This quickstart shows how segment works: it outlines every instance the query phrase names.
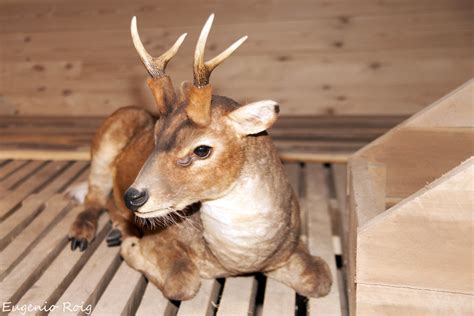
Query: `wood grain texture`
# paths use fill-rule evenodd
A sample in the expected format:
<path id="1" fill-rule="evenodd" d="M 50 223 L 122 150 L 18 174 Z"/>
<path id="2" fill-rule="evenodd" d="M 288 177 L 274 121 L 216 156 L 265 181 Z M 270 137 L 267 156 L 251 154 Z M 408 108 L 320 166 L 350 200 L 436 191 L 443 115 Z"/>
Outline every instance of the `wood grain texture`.
<path id="1" fill-rule="evenodd" d="M 138 316 L 161 315 L 165 316 L 176 315 L 177 307 L 164 297 L 160 290 L 156 286 L 149 282 L 148 282 L 144 293 L 136 314 Z"/>
<path id="2" fill-rule="evenodd" d="M 192 54 L 199 31 L 210 12 L 216 13 L 216 24 L 208 41 L 208 55 L 214 55 L 240 35 L 249 34 L 249 40 L 229 61 L 213 74 L 212 82 L 217 92 L 243 102 L 272 98 L 278 101 L 284 114 L 412 114 L 471 77 L 473 21 L 472 3 L 467 0 L 442 0 L 388 1 L 366 0 L 355 2 L 349 0 L 327 1 L 322 0 L 274 1 L 203 1 L 197 5 L 189 0 L 159 2 L 148 0 L 111 2 L 107 0 L 66 3 L 59 0 L 27 1 L 6 1 L 0 3 L 0 39 L 3 48 L 0 63 L 0 113 L 11 115 L 105 115 L 122 106 L 134 104 L 148 107 L 154 103 L 145 85 L 146 74 L 132 46 L 128 29 L 131 16 L 137 15 L 142 39 L 152 54 L 160 54 L 184 31 L 189 35 L 180 52 L 170 64 L 168 70 L 177 85 L 182 81 L 191 79 Z"/>
<path id="3" fill-rule="evenodd" d="M 104 215 L 100 219 L 98 225 L 98 234 L 95 240 L 89 246 L 86 252 L 71 251 L 70 247 L 66 246 L 51 263 L 44 273 L 29 289 L 22 297 L 17 305 L 29 304 L 48 307 L 54 304 L 81 269 L 84 264 L 90 257 L 111 227 L 107 224 L 109 217 Z"/>
<path id="4" fill-rule="evenodd" d="M 218 297 L 221 286 L 218 281 L 214 280 L 203 279 L 201 281 L 202 283 L 198 293 L 194 298 L 188 301 L 183 301 L 180 305 L 178 312 L 178 316 L 195 315 L 201 315 L 206 316 L 213 315 L 214 311 L 217 307 Z"/>
<path id="5" fill-rule="evenodd" d="M 370 314 L 384 311 L 388 314 L 450 314 L 457 315 L 472 314 L 472 300 L 474 292 L 472 248 L 474 243 L 472 216 L 474 212 L 474 140 L 473 101 L 474 81 L 471 80 L 369 144 L 352 156 L 349 162 L 349 247 L 348 283 L 351 314 L 357 312 Z M 375 172 L 371 177 L 369 166 L 375 163 Z M 385 169 L 385 181 L 383 174 L 376 169 Z M 469 313 L 467 307 L 470 299 L 471 304 Z"/>
<path id="6" fill-rule="evenodd" d="M 332 239 L 331 224 L 329 210 L 329 198 L 327 184 L 327 176 L 324 168 L 320 165 L 308 164 L 307 167 L 305 184 L 306 189 L 305 196 L 302 205 L 308 217 L 308 244 L 311 254 L 322 257 L 329 265 L 333 279 L 333 285 L 328 295 L 322 298 L 314 299 L 310 299 L 308 303 L 309 315 L 341 315 L 341 309 L 337 278 L 337 272 L 334 251 L 332 243 Z"/>
<path id="7" fill-rule="evenodd" d="M 123 261 L 109 284 L 107 288 L 101 296 L 100 299 L 94 309 L 92 315 L 98 316 L 107 314 L 114 315 L 133 315 L 136 309 L 132 307 L 139 305 L 135 303 L 139 301 L 139 293 L 138 289 L 145 287 L 145 278 L 141 273 L 131 268 Z"/>
<path id="8" fill-rule="evenodd" d="M 276 316 L 293 315 L 295 312 L 295 301 L 296 295 L 294 290 L 283 284 L 271 278 L 267 278 L 265 295 L 262 312 L 262 316 Z"/>
<path id="9" fill-rule="evenodd" d="M 357 264 L 356 279 L 357 283 L 376 284 L 444 291 L 474 295 L 474 259 L 468 254 L 474 248 L 474 225 L 473 221 L 474 211 L 474 157 L 465 162 L 415 194 L 403 201 L 368 223 L 359 227 L 357 250 Z"/>
<path id="10" fill-rule="evenodd" d="M 67 162 L 63 161 L 59 162 L 52 162 L 48 163 L 41 167 L 39 171 L 23 182 L 10 194 L 3 198 L 0 202 L 0 216 L 2 219 L 9 215 L 12 210 L 25 198 L 32 192 L 37 189 L 56 176 L 63 168 L 67 166 Z"/>
<path id="11" fill-rule="evenodd" d="M 243 316 L 252 314 L 255 304 L 255 299 L 257 284 L 255 279 L 252 275 L 248 277 L 239 277 L 227 278 L 225 283 L 223 292 L 217 313 L 218 316 L 234 315 L 236 316 L 241 315 Z"/>
<path id="12" fill-rule="evenodd" d="M 353 183 L 354 189 L 354 201 L 356 206 L 356 212 L 354 213 L 360 226 L 362 226 L 367 223 L 375 217 L 385 211 L 386 181 L 386 168 L 385 164 L 353 159 L 349 163 L 353 177 L 358 180 Z"/>
<path id="13" fill-rule="evenodd" d="M 359 293 L 357 303 L 357 315 L 377 316 L 382 315 L 390 316 L 409 315 L 432 316 L 443 316 L 448 315 L 465 316 L 472 315 L 473 307 L 472 302 L 474 298 L 472 295 L 468 295 L 456 293 L 433 291 L 377 285 L 363 284 L 359 284 L 357 288 Z"/>
<path id="14" fill-rule="evenodd" d="M 107 285 L 120 265 L 121 261 L 119 254 L 119 248 L 115 247 L 108 247 L 104 239 L 100 244 L 92 256 L 82 268 L 80 272 L 58 300 L 57 304 L 61 306 L 68 304 L 80 306 L 85 306 L 90 305 L 95 306 Z M 65 311 L 61 309 L 57 309 L 49 315 L 63 315 L 67 314 L 72 315 L 78 314 L 78 311 Z"/>
<path id="15" fill-rule="evenodd" d="M 77 215 L 83 208 L 79 206 L 73 209 L 52 229 L 44 236 L 41 241 L 29 254 L 29 260 L 23 260 L 17 265 L 10 272 L 2 281 L 2 285 L 0 289 L 0 301 L 16 303 L 21 297 L 41 275 L 44 270 L 63 248 L 67 242 L 67 231 Z"/>
<path id="16" fill-rule="evenodd" d="M 0 279 L 3 279 L 6 272 L 11 269 L 13 264 L 26 255 L 25 251 L 32 245 L 35 240 L 41 233 L 45 233 L 47 229 L 57 216 L 60 215 L 69 202 L 61 197 L 59 196 L 49 202 L 47 207 L 28 225 L 28 229 L 24 231 L 21 235 L 14 239 L 6 248 L 2 250 L 2 255 L 0 261 Z"/>
<path id="17" fill-rule="evenodd" d="M 278 149 L 283 160 L 296 163 L 303 161 L 318 162 L 345 162 L 350 155 L 404 119 L 404 116 L 308 116 L 304 117 L 292 116 L 282 116 L 269 131 Z M 97 117 L 11 117 L 0 116 L 0 158 L 11 159 L 75 160 L 90 160 L 89 146 L 92 136 L 104 118 Z M 7 163 L 0 171 L 5 168 L 5 176 L 11 174 L 17 166 Z"/>

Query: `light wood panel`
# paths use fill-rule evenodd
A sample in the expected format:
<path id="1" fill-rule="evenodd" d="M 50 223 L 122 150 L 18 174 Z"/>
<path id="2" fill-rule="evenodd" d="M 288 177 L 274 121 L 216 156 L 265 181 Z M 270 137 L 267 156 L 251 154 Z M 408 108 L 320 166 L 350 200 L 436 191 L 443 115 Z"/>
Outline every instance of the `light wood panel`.
<path id="1" fill-rule="evenodd" d="M 252 314 L 255 306 L 255 300 L 257 285 L 255 278 L 252 275 L 247 277 L 242 277 L 228 278 L 226 281 L 217 313 L 218 316 L 234 315 L 236 316 L 241 315 L 243 316 Z"/>
<path id="2" fill-rule="evenodd" d="M 464 316 L 472 315 L 473 309 L 473 296 L 456 293 L 433 291 L 377 285 L 363 284 L 359 284 L 357 288 L 358 292 L 357 309 L 357 315 L 377 316 L 382 315 L 391 316 L 408 315 L 431 316 L 436 316 L 455 315 Z"/>
<path id="3" fill-rule="evenodd" d="M 114 315 L 130 315 L 135 313 L 141 293 L 141 289 L 144 289 L 146 284 L 144 276 L 139 272 L 131 268 L 124 261 L 122 263 L 105 291 L 101 296 L 99 301 L 95 307 L 92 314 L 97 316 L 109 314 Z"/>
<path id="4" fill-rule="evenodd" d="M 58 161 L 45 164 L 39 171 L 23 182 L 15 189 L 13 193 L 0 200 L 0 218 L 3 219 L 10 214 L 13 209 L 25 198 L 32 192 L 48 181 L 52 177 L 59 173 L 68 163 L 64 161 Z"/>
<path id="5" fill-rule="evenodd" d="M 18 303 L 19 307 L 25 304 L 30 304 L 34 306 L 44 306 L 48 308 L 54 304 L 64 291 L 66 287 L 74 278 L 78 273 L 83 264 L 90 258 L 94 251 L 110 229 L 110 225 L 107 225 L 108 220 L 108 216 L 102 216 L 99 221 L 98 226 L 98 234 L 95 240 L 89 246 L 86 252 L 81 252 L 78 251 L 72 252 L 68 244 L 51 263 L 44 273 L 29 289 L 22 297 Z"/>
<path id="6" fill-rule="evenodd" d="M 212 315 L 217 308 L 218 297 L 221 287 L 220 283 L 216 280 L 209 280 L 205 279 L 207 280 L 202 280 L 201 288 L 195 297 L 191 300 L 182 302 L 180 305 L 178 313 L 179 316 L 194 315 L 201 315 L 205 316 Z"/>
<path id="7" fill-rule="evenodd" d="M 140 304 L 136 313 L 137 316 L 162 315 L 166 316 L 171 315 L 176 315 L 177 307 L 164 297 L 160 290 L 157 287 L 150 283 L 147 284 L 147 285 Z"/>
<path id="8" fill-rule="evenodd" d="M 0 65 L 0 114 L 69 115 L 105 115 L 124 105 L 152 106 L 153 102 L 145 84 L 146 75 L 132 46 L 129 33 L 130 16 L 137 15 L 143 40 L 152 53 L 159 54 L 182 32 L 188 32 L 189 36 L 178 55 L 170 64 L 168 71 L 177 83 L 191 78 L 193 49 L 200 29 L 209 13 L 216 12 L 216 24 L 208 41 L 208 55 L 214 55 L 242 33 L 251 37 L 233 57 L 216 71 L 212 79 L 216 91 L 242 102 L 271 98 L 280 101 L 283 114 L 411 114 L 471 77 L 473 21 L 472 3 L 468 0 L 360 1 L 341 0 L 328 2 L 323 0 L 235 1 L 203 1 L 197 5 L 189 0 L 159 2 L 148 0 L 114 2 L 107 0 L 67 3 L 58 0 L 26 1 L 7 1 L 0 3 L 0 39 L 2 46 Z"/>
<path id="9" fill-rule="evenodd" d="M 348 282 L 351 314 L 357 312 L 370 315 L 382 311 L 387 314 L 447 314 L 460 315 L 469 314 L 466 303 L 472 300 L 474 292 L 472 248 L 474 243 L 472 217 L 474 210 L 473 192 L 474 188 L 474 130 L 472 93 L 474 88 L 474 81 L 471 80 L 371 143 L 352 156 L 349 162 L 349 205 L 350 213 Z"/>
<path id="10" fill-rule="evenodd" d="M 415 194 L 388 210 L 382 215 L 359 227 L 357 250 L 357 264 L 356 279 L 357 283 L 378 284 L 453 292 L 474 295 L 474 259 L 466 251 L 472 250 L 474 243 L 474 157 L 470 159 Z"/>
<path id="11" fill-rule="evenodd" d="M 306 174 L 306 182 L 305 180 L 306 194 L 302 206 L 308 217 L 308 244 L 311 254 L 322 257 L 329 265 L 333 280 L 333 285 L 330 292 L 326 297 L 315 299 L 310 299 L 308 303 L 308 308 L 311 315 L 341 315 L 341 307 L 339 294 L 337 277 L 338 277 L 332 240 L 331 224 L 329 210 L 329 198 L 327 184 L 327 176 L 323 167 L 319 165 L 308 164 Z"/>
<path id="12" fill-rule="evenodd" d="M 69 228 L 75 218 L 83 208 L 77 207 L 72 210 L 52 229 L 45 235 L 40 243 L 29 254 L 28 260 L 23 260 L 17 265 L 10 272 L 2 281 L 0 289 L 0 301 L 15 304 L 24 293 L 29 289 L 32 284 L 41 274 L 45 267 L 49 265 L 50 261 L 63 249 L 67 242 L 66 234 Z"/>

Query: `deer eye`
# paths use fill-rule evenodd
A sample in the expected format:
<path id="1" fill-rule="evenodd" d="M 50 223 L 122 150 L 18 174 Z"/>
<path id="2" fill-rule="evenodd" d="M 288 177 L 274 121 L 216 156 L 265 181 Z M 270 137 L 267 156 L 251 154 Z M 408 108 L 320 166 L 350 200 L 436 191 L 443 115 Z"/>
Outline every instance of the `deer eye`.
<path id="1" fill-rule="evenodd" d="M 202 159 L 208 158 L 212 150 L 212 147 L 204 145 L 199 145 L 201 146 L 196 147 L 193 152 L 195 155 Z"/>

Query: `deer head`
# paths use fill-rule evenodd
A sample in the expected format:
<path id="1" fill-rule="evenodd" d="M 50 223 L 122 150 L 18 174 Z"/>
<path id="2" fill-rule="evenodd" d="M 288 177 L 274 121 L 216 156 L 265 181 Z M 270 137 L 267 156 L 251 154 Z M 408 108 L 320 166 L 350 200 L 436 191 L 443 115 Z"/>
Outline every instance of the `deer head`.
<path id="1" fill-rule="evenodd" d="M 193 84 L 186 82 L 181 85 L 179 99 L 175 95 L 170 78 L 165 73 L 166 64 L 176 53 L 186 34 L 180 37 L 170 50 L 157 59 L 148 54 L 140 41 L 136 27 L 136 18 L 132 19 L 132 37 L 136 48 L 150 76 L 148 83 L 155 97 L 160 116 L 156 123 L 154 132 L 155 146 L 132 186 L 127 190 L 124 197 L 128 208 L 135 211 L 135 215 L 143 218 L 163 216 L 171 212 L 183 209 L 193 203 L 216 199 L 226 194 L 234 185 L 244 164 L 252 161 L 250 152 L 246 152 L 246 143 L 249 137 L 253 137 L 269 128 L 277 118 L 278 106 L 274 101 L 260 101 L 242 106 L 229 98 L 212 95 L 212 87 L 209 82 L 212 71 L 235 51 L 247 39 L 245 35 L 216 57 L 206 62 L 204 60 L 205 45 L 215 15 L 211 15 L 202 29 L 195 51 L 193 72 L 194 76 Z"/>

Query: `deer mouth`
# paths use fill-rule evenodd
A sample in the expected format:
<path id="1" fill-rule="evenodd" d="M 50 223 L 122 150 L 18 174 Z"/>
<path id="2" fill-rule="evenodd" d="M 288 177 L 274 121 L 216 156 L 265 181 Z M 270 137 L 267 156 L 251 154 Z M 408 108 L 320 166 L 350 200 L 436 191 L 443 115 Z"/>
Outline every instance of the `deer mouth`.
<path id="1" fill-rule="evenodd" d="M 134 212 L 135 216 L 142 218 L 149 218 L 162 217 L 167 215 L 173 212 L 177 212 L 176 211 L 174 208 L 168 207 L 166 208 L 164 208 L 146 212 Z"/>

